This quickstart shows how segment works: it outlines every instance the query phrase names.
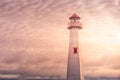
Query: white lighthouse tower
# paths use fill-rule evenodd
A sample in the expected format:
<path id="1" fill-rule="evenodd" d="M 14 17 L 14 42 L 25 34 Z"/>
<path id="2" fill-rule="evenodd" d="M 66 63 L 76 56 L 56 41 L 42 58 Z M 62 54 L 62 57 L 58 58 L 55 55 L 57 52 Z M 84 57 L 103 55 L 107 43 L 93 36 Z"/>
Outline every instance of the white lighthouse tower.
<path id="1" fill-rule="evenodd" d="M 70 34 L 69 49 L 68 61 L 67 74 L 67 80 L 81 80 L 82 79 L 81 72 L 80 64 L 79 53 L 79 49 L 78 34 L 78 29 L 79 31 L 82 27 L 80 20 L 80 17 L 76 14 L 74 14 L 69 18 L 70 22 L 68 24 L 68 29 L 70 30 Z"/>

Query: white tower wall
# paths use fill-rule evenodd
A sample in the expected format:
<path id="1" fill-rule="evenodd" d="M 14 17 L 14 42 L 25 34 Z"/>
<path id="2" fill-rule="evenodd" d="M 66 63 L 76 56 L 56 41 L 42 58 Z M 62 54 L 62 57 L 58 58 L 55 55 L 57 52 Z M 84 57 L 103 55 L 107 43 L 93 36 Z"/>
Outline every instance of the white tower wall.
<path id="1" fill-rule="evenodd" d="M 68 63 L 68 69 L 67 74 L 68 72 L 67 76 L 67 80 L 80 80 L 80 71 L 79 58 L 79 53 L 78 40 L 78 29 L 76 28 L 74 28 L 70 30 L 70 41 L 69 50 Z M 77 48 L 77 53 L 74 53 L 74 48 Z"/>

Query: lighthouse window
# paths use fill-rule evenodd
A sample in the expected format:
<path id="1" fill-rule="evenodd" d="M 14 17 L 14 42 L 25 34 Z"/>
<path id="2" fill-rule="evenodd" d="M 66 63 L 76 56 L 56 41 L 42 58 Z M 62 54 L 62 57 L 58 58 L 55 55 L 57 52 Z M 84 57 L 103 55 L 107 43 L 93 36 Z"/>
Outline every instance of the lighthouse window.
<path id="1" fill-rule="evenodd" d="M 74 48 L 74 53 L 77 53 L 77 48 Z"/>
<path id="2" fill-rule="evenodd" d="M 71 21 L 71 22 L 75 22 L 73 18 Z"/>
<path id="3" fill-rule="evenodd" d="M 76 22 L 77 20 L 75 18 L 73 22 Z"/>

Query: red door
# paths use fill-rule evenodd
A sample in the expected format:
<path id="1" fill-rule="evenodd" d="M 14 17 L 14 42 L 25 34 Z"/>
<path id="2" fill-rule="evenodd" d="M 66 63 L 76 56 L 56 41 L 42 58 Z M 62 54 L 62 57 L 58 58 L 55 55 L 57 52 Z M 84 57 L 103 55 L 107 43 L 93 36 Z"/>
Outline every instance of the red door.
<path id="1" fill-rule="evenodd" d="M 74 49 L 74 54 L 77 54 L 78 53 L 77 48 L 76 46 Z"/>

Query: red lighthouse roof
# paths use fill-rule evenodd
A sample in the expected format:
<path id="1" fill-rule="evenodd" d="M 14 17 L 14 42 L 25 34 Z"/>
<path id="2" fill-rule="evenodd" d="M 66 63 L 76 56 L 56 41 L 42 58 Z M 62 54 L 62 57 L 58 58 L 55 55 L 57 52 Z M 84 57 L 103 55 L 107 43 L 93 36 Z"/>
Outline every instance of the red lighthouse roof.
<path id="1" fill-rule="evenodd" d="M 80 17 L 75 13 L 68 19 L 72 19 L 75 18 L 80 19 Z"/>

